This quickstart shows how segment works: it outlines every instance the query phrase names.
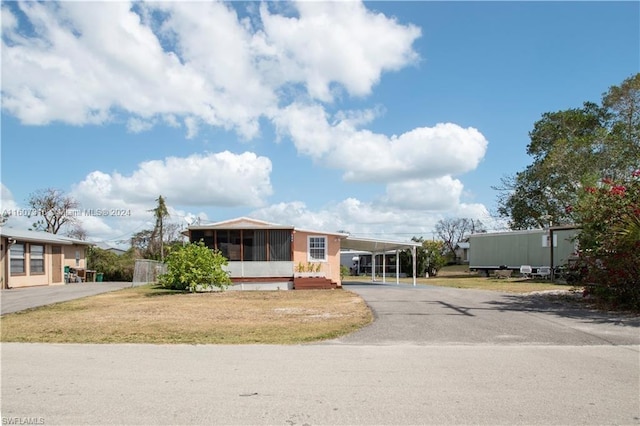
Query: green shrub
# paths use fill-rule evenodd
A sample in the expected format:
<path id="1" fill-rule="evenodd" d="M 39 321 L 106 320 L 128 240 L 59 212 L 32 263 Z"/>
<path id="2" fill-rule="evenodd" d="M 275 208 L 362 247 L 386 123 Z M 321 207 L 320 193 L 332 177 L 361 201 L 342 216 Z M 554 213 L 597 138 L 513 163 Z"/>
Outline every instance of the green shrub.
<path id="1" fill-rule="evenodd" d="M 101 249 L 97 247 L 89 247 L 87 255 L 87 267 L 99 273 L 103 273 L 103 281 L 132 281 L 135 262 L 135 253 L 131 249 L 121 255 L 117 255 L 109 251 Z"/>
<path id="2" fill-rule="evenodd" d="M 341 279 L 344 279 L 345 276 L 349 276 L 351 273 L 350 268 L 344 265 L 341 265 L 340 268 L 340 275 Z"/>
<path id="3" fill-rule="evenodd" d="M 228 272 L 222 269 L 228 264 L 227 259 L 218 251 L 209 250 L 202 242 L 186 244 L 182 246 L 173 248 L 166 258 L 167 272 L 159 277 L 159 281 L 164 287 L 179 290 L 186 290 L 192 292 L 218 287 L 223 290 L 232 283 Z"/>
<path id="4" fill-rule="evenodd" d="M 603 180 L 585 188 L 580 194 L 580 200 L 575 209 L 582 228 L 579 238 L 581 266 L 585 283 L 590 285 L 592 294 L 608 304 L 627 309 L 640 310 L 640 232 L 638 228 L 640 221 L 640 169 L 625 178 Z"/>

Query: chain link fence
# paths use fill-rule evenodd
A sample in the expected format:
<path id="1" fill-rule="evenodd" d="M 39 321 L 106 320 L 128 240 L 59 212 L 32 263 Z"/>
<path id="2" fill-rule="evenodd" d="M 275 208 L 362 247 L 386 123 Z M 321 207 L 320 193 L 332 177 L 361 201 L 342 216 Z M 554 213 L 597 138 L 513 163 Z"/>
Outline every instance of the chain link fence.
<path id="1" fill-rule="evenodd" d="M 158 276 L 167 272 L 167 265 L 159 261 L 144 259 L 137 259 L 135 263 L 133 279 L 133 286 L 138 285 L 158 282 Z"/>

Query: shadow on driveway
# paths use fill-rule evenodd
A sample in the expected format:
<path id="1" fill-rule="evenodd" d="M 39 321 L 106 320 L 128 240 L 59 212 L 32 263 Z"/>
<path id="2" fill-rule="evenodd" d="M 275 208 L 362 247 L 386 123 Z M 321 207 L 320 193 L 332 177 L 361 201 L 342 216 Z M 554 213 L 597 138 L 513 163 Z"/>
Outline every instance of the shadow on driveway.
<path id="1" fill-rule="evenodd" d="M 624 324 L 629 326 L 640 327 L 640 315 L 624 312 L 608 312 L 589 307 L 587 303 L 580 295 L 562 294 L 543 294 L 521 295 L 507 294 L 498 300 L 487 302 L 491 309 L 496 309 L 502 311 L 511 311 L 545 313 L 560 317 L 574 319 L 587 322 L 606 324 Z"/>

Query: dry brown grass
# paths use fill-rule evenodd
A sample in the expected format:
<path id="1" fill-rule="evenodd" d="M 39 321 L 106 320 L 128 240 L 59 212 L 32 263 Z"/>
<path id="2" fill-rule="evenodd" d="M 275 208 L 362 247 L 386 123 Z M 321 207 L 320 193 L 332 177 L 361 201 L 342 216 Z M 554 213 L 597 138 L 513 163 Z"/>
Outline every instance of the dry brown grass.
<path id="1" fill-rule="evenodd" d="M 308 290 L 259 292 L 255 291 L 194 294 L 175 293 L 155 287 L 146 286 L 118 291 L 1 316 L 1 341 L 75 343 L 173 343 L 196 344 L 293 344 L 332 338 L 354 331 L 372 321 L 372 314 L 362 299 L 355 294 L 344 290 Z"/>
<path id="2" fill-rule="evenodd" d="M 438 276 L 427 278 L 417 278 L 417 284 L 421 284 L 456 288 L 484 290 L 523 294 L 536 291 L 559 290 L 572 290 L 574 287 L 556 284 L 543 280 L 524 279 L 519 277 L 505 279 L 503 278 L 499 279 L 492 277 L 481 277 L 474 273 L 470 273 L 467 266 L 463 265 L 455 265 L 446 267 L 439 271 Z M 369 277 L 345 277 L 345 281 L 369 280 Z M 412 283 L 412 278 L 401 278 L 399 281 L 406 284 Z M 387 276 L 387 282 L 391 283 L 395 283 L 395 276 Z"/>

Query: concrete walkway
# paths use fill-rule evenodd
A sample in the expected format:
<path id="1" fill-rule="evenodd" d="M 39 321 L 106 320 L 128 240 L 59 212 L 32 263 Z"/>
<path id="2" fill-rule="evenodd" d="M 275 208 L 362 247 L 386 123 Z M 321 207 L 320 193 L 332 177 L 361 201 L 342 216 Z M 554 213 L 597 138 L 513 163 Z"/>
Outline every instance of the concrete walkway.
<path id="1" fill-rule="evenodd" d="M 77 283 L 62 285 L 34 287 L 16 288 L 0 291 L 1 305 L 0 314 L 10 313 L 54 303 L 62 302 L 112 291 L 133 286 L 131 282 L 107 282 L 95 283 Z"/>

